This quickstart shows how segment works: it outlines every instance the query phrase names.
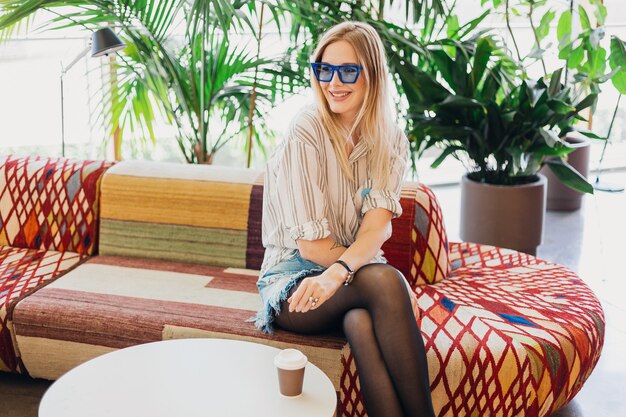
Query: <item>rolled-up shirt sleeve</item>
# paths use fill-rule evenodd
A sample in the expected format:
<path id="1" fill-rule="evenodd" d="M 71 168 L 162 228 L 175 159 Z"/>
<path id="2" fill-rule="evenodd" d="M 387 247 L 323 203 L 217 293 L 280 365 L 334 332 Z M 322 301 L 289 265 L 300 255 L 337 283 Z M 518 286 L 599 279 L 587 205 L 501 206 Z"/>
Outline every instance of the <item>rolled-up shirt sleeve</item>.
<path id="1" fill-rule="evenodd" d="M 386 209 L 392 213 L 392 218 L 396 218 L 401 216 L 403 211 L 400 202 L 400 197 L 402 182 L 407 172 L 410 153 L 408 140 L 403 132 L 401 131 L 399 141 L 395 148 L 395 155 L 392 156 L 391 167 L 387 185 L 384 189 L 378 189 L 374 188 L 367 190 L 363 198 L 363 203 L 360 214 L 364 215 L 370 210 L 374 208 L 382 208 Z"/>
<path id="2" fill-rule="evenodd" d="M 324 238 L 330 235 L 329 221 L 326 216 L 326 199 L 322 191 L 325 183 L 325 178 L 318 151 L 313 145 L 297 139 L 297 137 L 287 137 L 277 172 L 277 189 L 281 190 L 278 204 L 282 213 L 282 220 L 288 234 L 294 241 L 299 239 L 308 240 L 315 240 Z"/>

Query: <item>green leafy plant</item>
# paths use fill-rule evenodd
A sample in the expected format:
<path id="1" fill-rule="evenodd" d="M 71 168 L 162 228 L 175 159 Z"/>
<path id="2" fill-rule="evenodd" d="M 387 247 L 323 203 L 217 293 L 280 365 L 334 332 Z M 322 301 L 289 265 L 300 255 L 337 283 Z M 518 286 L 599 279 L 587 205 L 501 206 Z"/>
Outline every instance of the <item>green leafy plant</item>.
<path id="1" fill-rule="evenodd" d="M 557 3 L 544 0 L 481 0 L 482 5 L 489 4 L 503 12 L 518 61 L 526 68 L 540 60 L 545 76 L 553 71 L 547 67 L 543 57 L 547 51 L 555 51 L 561 61 L 556 68 L 564 67 L 563 82 L 571 87 L 574 98 L 581 98 L 590 94 L 600 95 L 602 85 L 610 79 L 620 94 L 626 94 L 626 62 L 623 51 L 626 44 L 616 36 L 611 37 L 610 48 L 605 48 L 602 43 L 606 30 L 605 23 L 608 12 L 601 0 L 590 0 L 588 5 L 576 4 L 574 0 L 567 0 L 558 4 L 567 6 L 563 9 L 557 8 Z M 525 17 L 530 25 L 535 42 L 533 48 L 526 56 L 522 56 L 518 48 L 515 35 L 510 25 L 509 20 L 511 14 Z M 589 122 L 590 128 L 597 102 L 590 105 Z M 556 32 L 550 32 L 550 23 L 557 21 Z M 595 135 L 599 139 L 605 139 L 600 135 Z"/>
<path id="2" fill-rule="evenodd" d="M 415 142 L 420 156 L 427 149 L 437 146 L 442 152 L 431 166 L 436 167 L 450 155 L 464 163 L 471 179 L 492 184 L 508 185 L 521 184 L 533 181 L 543 162 L 551 157 L 549 164 L 557 176 L 567 185 L 580 191 L 592 193 L 594 188 L 562 158 L 574 149 L 560 138 L 573 129 L 573 120 L 581 117 L 580 112 L 594 103 L 597 98 L 593 93 L 576 102 L 570 87 L 561 84 L 562 69 L 557 70 L 549 77 L 543 77 L 537 80 L 528 80 L 521 76 L 521 70 L 492 36 L 479 36 L 472 40 L 464 42 L 443 42 L 430 48 L 429 55 L 432 61 L 430 73 L 419 69 L 415 76 L 416 87 L 421 93 L 420 101 L 415 102 L 409 115 L 412 127 L 409 135 Z"/>
<path id="3" fill-rule="evenodd" d="M 282 56 L 271 60 L 252 55 L 241 48 L 234 47 L 228 37 L 229 31 L 247 28 L 255 32 L 256 28 L 248 16 L 256 11 L 254 2 L 231 2 L 223 0 L 82 0 L 58 1 L 0 0 L 0 30 L 5 36 L 40 10 L 45 9 L 57 15 L 46 26 L 56 29 L 79 25 L 92 32 L 104 25 L 115 27 L 129 47 L 120 52 L 113 68 L 116 82 L 106 83 L 99 109 L 99 116 L 108 132 L 122 136 L 128 133 L 140 140 L 155 139 L 154 127 L 159 111 L 167 121 L 174 124 L 178 133 L 176 139 L 187 162 L 208 163 L 222 146 L 251 126 L 251 117 L 255 116 L 257 127 L 253 132 L 258 145 L 262 149 L 261 133 L 268 133 L 263 119 L 276 99 L 292 92 L 297 86 L 297 75 L 284 66 Z M 184 32 L 178 29 L 182 21 Z"/>
<path id="4" fill-rule="evenodd" d="M 449 29 L 466 36 L 476 25 L 459 26 L 452 7 L 445 0 L 389 1 L 390 6 L 400 5 L 404 9 L 407 26 L 399 26 L 386 21 L 383 14 L 385 2 L 310 0 L 296 0 L 292 2 L 204 0 L 82 0 L 58 1 L 0 0 L 0 36 L 7 36 L 42 8 L 59 14 L 51 23 L 55 28 L 80 25 L 92 31 L 102 25 L 112 25 L 119 29 L 129 47 L 122 52 L 114 70 L 116 79 L 104 92 L 99 114 L 111 134 L 123 135 L 128 131 L 139 138 L 154 138 L 154 124 L 159 112 L 178 129 L 177 141 L 188 162 L 208 162 L 224 144 L 247 128 L 263 151 L 262 137 L 268 133 L 263 127 L 264 116 L 276 99 L 307 87 L 309 83 L 308 60 L 322 33 L 334 24 L 347 20 L 365 21 L 376 27 L 383 38 L 396 84 L 400 92 L 411 91 L 409 56 L 418 56 L 427 51 L 421 45 Z M 292 42 L 283 55 L 270 61 L 246 54 L 231 47 L 227 35 L 231 29 L 249 28 L 260 44 L 261 17 L 258 29 L 248 16 L 257 14 L 258 5 L 270 12 L 280 33 L 288 33 Z M 183 38 L 175 36 L 176 22 L 182 22 L 187 26 Z M 226 128 L 212 138 L 208 133 L 216 121 Z M 253 126 L 252 115 L 259 127 Z M 283 21 L 290 22 L 286 28 Z"/>

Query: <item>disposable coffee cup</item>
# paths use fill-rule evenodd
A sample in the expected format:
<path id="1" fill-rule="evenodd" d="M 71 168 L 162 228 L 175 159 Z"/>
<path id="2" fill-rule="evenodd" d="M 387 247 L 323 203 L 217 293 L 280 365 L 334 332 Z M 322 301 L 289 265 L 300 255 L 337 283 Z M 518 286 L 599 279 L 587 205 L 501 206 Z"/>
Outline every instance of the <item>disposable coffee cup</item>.
<path id="1" fill-rule="evenodd" d="M 274 362 L 277 368 L 280 392 L 283 395 L 289 397 L 299 397 L 302 393 L 305 368 L 308 361 L 306 356 L 300 351 L 296 349 L 284 349 L 275 356 Z"/>

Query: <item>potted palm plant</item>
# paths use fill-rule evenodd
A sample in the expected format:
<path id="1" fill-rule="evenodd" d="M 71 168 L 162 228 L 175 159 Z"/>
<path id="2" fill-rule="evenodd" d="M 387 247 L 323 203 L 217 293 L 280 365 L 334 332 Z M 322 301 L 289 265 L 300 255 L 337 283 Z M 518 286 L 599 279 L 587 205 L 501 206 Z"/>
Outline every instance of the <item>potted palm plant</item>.
<path id="1" fill-rule="evenodd" d="M 410 134 L 419 155 L 431 147 L 441 148 L 441 154 L 432 164 L 435 168 L 447 157 L 452 156 L 463 162 L 468 172 L 462 179 L 461 239 L 510 248 L 534 254 L 541 241 L 545 200 L 545 178 L 538 173 L 543 163 L 549 163 L 558 178 L 569 186 L 583 192 L 593 193 L 592 185 L 563 159 L 574 148 L 561 138 L 574 129 L 573 120 L 580 117 L 580 112 L 595 102 L 596 96 L 592 93 L 576 103 L 570 88 L 561 84 L 562 68 L 549 76 L 533 80 L 526 79 L 521 69 L 492 36 L 478 36 L 465 42 L 441 42 L 439 49 L 435 42 L 429 51 L 432 72 L 418 70 L 415 77 L 416 87 L 421 91 L 420 100 L 413 103 L 409 116 Z"/>
<path id="2" fill-rule="evenodd" d="M 215 155 L 227 142 L 249 130 L 263 150 L 259 133 L 269 133 L 264 120 L 277 98 L 292 93 L 306 81 L 280 57 L 265 59 L 236 45 L 228 38 L 229 32 L 245 28 L 256 34 L 258 30 L 246 12 L 257 10 L 244 2 L 225 2 L 221 0 L 173 0 L 131 1 L 103 0 L 41 1 L 13 0 L 0 2 L 0 40 L 32 21 L 33 16 L 42 10 L 51 11 L 53 15 L 46 28 L 59 29 L 76 25 L 92 32 L 102 26 L 114 26 L 127 45 L 112 66 L 115 80 L 104 85 L 97 117 L 107 132 L 118 137 L 118 148 L 124 135 L 138 140 L 155 139 L 154 126 L 160 112 L 164 119 L 176 128 L 176 139 L 184 159 L 191 163 L 211 163 Z M 252 129 L 253 118 L 257 129 Z"/>

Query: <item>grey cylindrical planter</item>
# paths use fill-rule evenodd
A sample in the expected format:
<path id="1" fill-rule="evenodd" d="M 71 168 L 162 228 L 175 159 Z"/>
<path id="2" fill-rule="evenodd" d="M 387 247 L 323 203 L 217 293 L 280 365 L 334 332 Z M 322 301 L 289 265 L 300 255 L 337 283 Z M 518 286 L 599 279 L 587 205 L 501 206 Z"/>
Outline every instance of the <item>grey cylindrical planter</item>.
<path id="1" fill-rule="evenodd" d="M 546 199 L 546 178 L 539 173 L 537 182 L 514 186 L 505 186 L 480 183 L 469 179 L 467 175 L 463 176 L 461 187 L 461 230 L 460 237 L 465 241 L 487 244 L 516 250 L 535 255 L 537 247 L 542 241 L 542 233 Z"/>
<path id="2" fill-rule="evenodd" d="M 572 211 L 580 209 L 584 193 L 576 191 L 564 185 L 552 172 L 548 166 L 544 166 L 540 172 L 547 177 L 547 209 L 554 211 Z M 586 178 L 588 178 L 589 172 L 590 145 L 591 143 L 587 138 L 567 137 L 565 140 L 577 148 L 567 155 L 567 162 L 572 166 Z"/>

